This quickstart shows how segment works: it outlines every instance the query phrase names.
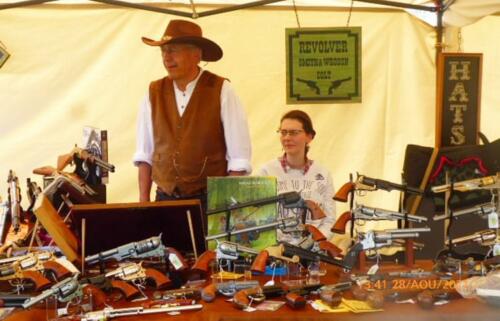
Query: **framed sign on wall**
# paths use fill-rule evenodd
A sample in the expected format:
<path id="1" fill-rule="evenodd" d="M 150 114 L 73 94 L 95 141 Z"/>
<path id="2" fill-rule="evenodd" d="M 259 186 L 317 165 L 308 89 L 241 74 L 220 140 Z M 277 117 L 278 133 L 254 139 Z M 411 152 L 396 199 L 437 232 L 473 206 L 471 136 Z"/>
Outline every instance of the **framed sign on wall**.
<path id="1" fill-rule="evenodd" d="M 436 147 L 458 146 L 465 145 L 473 145 L 478 143 L 478 133 L 480 129 L 480 108 L 481 86 L 482 64 L 482 53 L 441 53 L 438 57 L 437 69 L 436 124 Z"/>
<path id="2" fill-rule="evenodd" d="M 286 29 L 287 98 L 287 104 L 336 103 L 356 103 L 361 102 L 361 27 L 338 27 L 336 28 L 298 28 Z"/>

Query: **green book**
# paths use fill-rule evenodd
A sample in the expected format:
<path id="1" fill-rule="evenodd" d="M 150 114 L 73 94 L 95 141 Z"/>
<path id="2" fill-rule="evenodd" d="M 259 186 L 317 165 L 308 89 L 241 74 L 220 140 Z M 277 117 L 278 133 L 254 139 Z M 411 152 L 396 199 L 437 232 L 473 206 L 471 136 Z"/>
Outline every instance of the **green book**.
<path id="1" fill-rule="evenodd" d="M 208 195 L 208 210 L 230 207 L 232 205 L 254 201 L 275 196 L 277 195 L 277 182 L 275 177 L 241 176 L 237 177 L 234 176 L 230 177 L 208 177 L 207 183 Z M 237 209 L 230 211 L 229 228 L 231 232 L 246 228 L 258 226 L 269 223 L 275 222 L 277 217 L 277 204 L 274 203 L 261 206 L 250 206 Z M 260 250 L 276 244 L 276 229 L 261 232 L 253 231 L 231 236 L 230 241 L 238 243 L 242 245 Z M 208 215 L 208 236 L 220 234 L 226 232 L 228 212 L 226 212 Z M 216 240 L 208 241 L 208 248 L 213 250 L 216 246 Z M 227 238 L 221 238 L 220 240 L 227 240 Z"/>

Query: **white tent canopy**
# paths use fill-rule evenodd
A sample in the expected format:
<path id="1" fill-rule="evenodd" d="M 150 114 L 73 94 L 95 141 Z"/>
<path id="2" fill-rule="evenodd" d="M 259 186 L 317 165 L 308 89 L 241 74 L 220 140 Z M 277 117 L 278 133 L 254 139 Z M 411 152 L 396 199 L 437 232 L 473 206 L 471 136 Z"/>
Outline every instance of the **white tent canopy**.
<path id="1" fill-rule="evenodd" d="M 116 173 L 111 173 L 108 188 L 108 202 L 137 201 L 137 172 L 131 161 L 135 145 L 135 125 L 138 106 L 146 92 L 150 81 L 164 76 L 165 72 L 158 49 L 143 45 L 140 36 L 160 37 L 167 22 L 177 16 L 102 4 L 94 2 L 57 1 L 50 3 L 0 11 L 0 39 L 12 55 L 0 69 L 0 178 L 11 169 L 16 171 L 22 183 L 30 176 L 33 169 L 45 165 L 55 165 L 57 156 L 68 152 L 76 143 L 81 144 L 82 126 L 90 125 L 109 130 L 109 159 L 116 167 Z M 435 115 L 435 29 L 404 11 L 357 2 L 351 15 L 350 26 L 362 26 L 362 75 L 363 101 L 357 104 L 288 105 L 285 99 L 285 28 L 296 28 L 297 24 L 292 1 L 284 1 L 270 9 L 264 6 L 196 19 L 206 35 L 220 44 L 225 53 L 222 61 L 201 66 L 229 78 L 239 95 L 247 112 L 253 148 L 252 164 L 254 168 L 281 154 L 281 147 L 275 133 L 281 115 L 291 109 L 300 108 L 311 115 L 318 134 L 312 143 L 310 156 L 331 170 L 337 187 L 347 180 L 349 173 L 359 172 L 374 177 L 399 182 L 406 144 L 433 146 Z M 456 0 L 447 12 L 461 12 L 460 25 L 477 20 L 461 30 L 461 49 L 468 52 L 482 52 L 484 56 L 482 82 L 481 130 L 491 139 L 500 137 L 498 122 L 500 118 L 500 51 L 495 30 L 500 30 L 500 17 L 493 15 L 481 17 L 498 10 L 498 4 L 485 0 Z M 301 27 L 345 26 L 349 13 L 350 1 L 296 1 Z M 397 208 L 397 195 L 393 193 L 378 193 L 367 197 L 366 205 Z M 147 2 L 151 5 L 191 12 L 189 0 L 179 4 Z M 194 1 L 198 12 L 219 7 Z M 0 184 L 0 195 L 5 199 L 7 184 Z M 432 5 L 431 1 L 405 1 L 409 3 Z M 477 11 L 469 8 L 467 3 L 475 4 Z"/>
<path id="2" fill-rule="evenodd" d="M 486 16 L 498 13 L 500 13 L 500 2 L 496 0 L 446 0 L 443 4 L 446 9 L 443 18 L 443 22 L 445 26 L 456 27 L 462 27 L 473 23 Z M 353 9 L 360 9 L 374 8 L 378 9 L 397 8 L 397 6 L 384 5 L 360 0 L 355 1 L 347 0 L 282 0 L 275 0 L 276 2 L 268 4 L 268 6 L 287 6 L 308 7 L 343 8 L 349 8 L 352 4 Z M 190 13 L 196 12 L 196 5 L 216 5 L 225 6 L 240 5 L 252 3 L 252 1 L 218 0 L 220 1 L 208 0 L 181 0 L 163 1 L 153 0 L 147 1 L 127 0 L 123 0 L 124 3 L 149 5 L 163 7 L 161 6 L 184 5 L 188 10 L 184 11 Z M 433 26 L 437 25 L 436 13 L 432 12 L 412 9 L 404 9 L 411 13 Z M 390 0 L 386 2 L 404 5 L 414 5 L 432 8 L 436 6 L 435 1 L 423 0 Z M 87 4 L 98 1 L 80 0 L 48 0 L 48 3 L 70 5 Z M 0 3 L 12 4 L 17 3 L 21 4 L 30 2 L 31 1 L 5 0 Z"/>

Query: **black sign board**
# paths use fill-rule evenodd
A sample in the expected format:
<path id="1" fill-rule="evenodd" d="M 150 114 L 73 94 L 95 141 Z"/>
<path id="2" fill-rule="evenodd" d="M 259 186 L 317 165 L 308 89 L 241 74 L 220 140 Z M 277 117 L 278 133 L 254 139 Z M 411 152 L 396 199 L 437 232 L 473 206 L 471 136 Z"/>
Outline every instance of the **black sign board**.
<path id="1" fill-rule="evenodd" d="M 481 86 L 482 54 L 460 53 L 441 53 L 438 58 L 437 99 L 436 147 L 471 145 L 477 144 L 480 120 L 480 102 Z"/>

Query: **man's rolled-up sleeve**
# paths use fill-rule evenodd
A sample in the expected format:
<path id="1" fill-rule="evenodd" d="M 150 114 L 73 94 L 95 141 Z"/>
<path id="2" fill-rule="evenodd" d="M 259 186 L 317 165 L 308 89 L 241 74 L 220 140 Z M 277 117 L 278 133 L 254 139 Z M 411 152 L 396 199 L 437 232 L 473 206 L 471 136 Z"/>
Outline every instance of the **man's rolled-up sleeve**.
<path id="1" fill-rule="evenodd" d="M 152 166 L 152 157 L 154 149 L 153 132 L 152 128 L 151 111 L 151 107 L 149 97 L 150 96 L 146 94 L 140 106 L 137 119 L 136 146 L 136 150 L 133 157 L 134 166 L 138 166 L 139 162 L 145 162 Z"/>
<path id="2" fill-rule="evenodd" d="M 221 117 L 224 128 L 224 132 L 227 150 L 226 158 L 228 162 L 228 167 L 227 171 L 244 171 L 248 174 L 250 174 L 252 170 L 251 165 L 251 144 L 248 123 L 244 108 L 229 81 L 225 80 L 222 87 L 221 94 Z"/>

